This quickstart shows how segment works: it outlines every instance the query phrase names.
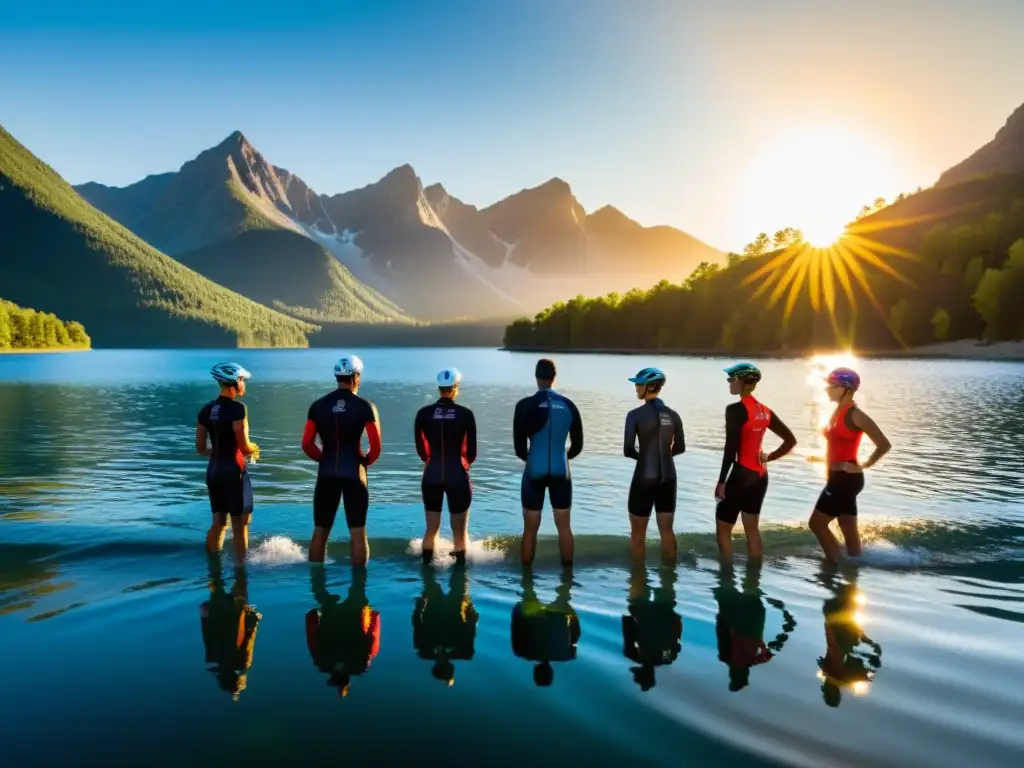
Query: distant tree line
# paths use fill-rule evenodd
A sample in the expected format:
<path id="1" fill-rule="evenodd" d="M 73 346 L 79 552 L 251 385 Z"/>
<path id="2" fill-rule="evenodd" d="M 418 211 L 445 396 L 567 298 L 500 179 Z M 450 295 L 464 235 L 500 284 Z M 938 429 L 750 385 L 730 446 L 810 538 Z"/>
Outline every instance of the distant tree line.
<path id="1" fill-rule="evenodd" d="M 729 253 L 726 266 L 703 263 L 681 285 L 662 281 L 648 290 L 637 289 L 596 298 L 579 297 L 552 305 L 532 318 L 520 318 L 505 329 L 505 345 L 514 349 L 668 349 L 732 352 L 800 351 L 851 345 L 861 349 L 878 350 L 963 338 L 1024 339 L 1024 199 L 1015 199 L 1008 208 L 955 227 L 942 223 L 922 229 L 914 248 L 899 257 L 881 247 L 874 253 L 896 276 L 874 266 L 851 249 L 862 275 L 846 272 L 847 285 L 833 272 L 834 295 L 827 301 L 810 287 L 822 265 L 812 266 L 808 280 L 775 297 L 763 289 L 763 268 L 782 253 L 805 248 L 801 231 L 792 228 L 760 234 L 739 254 Z M 888 205 L 879 197 L 864 215 L 875 213 Z M 865 228 L 864 241 L 885 236 Z"/>
<path id="2" fill-rule="evenodd" d="M 13 303 L 0 299 L 0 350 L 11 349 L 89 348 L 92 343 L 82 324 L 73 321 L 65 322 L 50 313 L 40 312 L 30 308 L 23 308 Z"/>

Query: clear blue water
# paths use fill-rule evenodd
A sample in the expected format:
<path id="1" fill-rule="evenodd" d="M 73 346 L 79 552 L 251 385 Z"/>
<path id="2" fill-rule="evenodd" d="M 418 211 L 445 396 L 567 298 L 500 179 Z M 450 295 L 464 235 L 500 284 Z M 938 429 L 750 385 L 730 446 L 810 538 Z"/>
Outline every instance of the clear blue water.
<path id="1" fill-rule="evenodd" d="M 832 571 L 823 567 L 804 524 L 822 484 L 820 427 L 830 411 L 816 380 L 831 360 L 766 362 L 759 396 L 786 420 L 801 440 L 795 455 L 775 465 L 765 511 L 767 561 L 757 572 L 739 558 L 734 571 L 722 571 L 714 557 L 712 494 L 721 455 L 723 409 L 730 401 L 717 359 L 658 358 L 670 380 L 664 398 L 683 415 L 689 451 L 678 459 L 680 565 L 660 568 L 652 538 L 646 570 L 629 568 L 625 503 L 632 463 L 620 456 L 623 415 L 635 402 L 626 377 L 648 361 L 634 357 L 562 355 L 557 388 L 576 400 L 585 422 L 586 448 L 574 467 L 577 565 L 569 581 L 560 572 L 549 514 L 531 583 L 517 566 L 519 465 L 510 448 L 514 401 L 532 391 L 533 356 L 482 350 L 366 349 L 363 393 L 377 403 L 383 426 L 384 454 L 371 473 L 371 561 L 364 586 L 353 582 L 343 530 L 337 532 L 322 572 L 305 564 L 315 467 L 298 449 L 307 406 L 330 388 L 335 351 L 129 351 L 0 357 L 0 742 L 18 765 L 254 762 L 284 764 L 331 758 L 378 764 L 584 761 L 595 765 L 1010 765 L 1024 762 L 1020 652 L 1024 624 L 1024 364 L 859 360 L 865 386 L 860 402 L 892 439 L 894 450 L 869 476 L 860 511 L 868 545 L 862 565 Z M 446 559 L 424 572 L 414 552 L 423 523 L 411 422 L 416 409 L 434 398 L 433 374 L 449 364 L 465 372 L 462 401 L 476 410 L 481 457 L 473 469 L 472 561 L 464 573 Z M 195 413 L 215 393 L 207 369 L 229 357 L 256 373 L 246 400 L 262 459 L 251 471 L 257 501 L 246 572 L 207 559 L 201 546 L 209 515 L 201 460 L 191 452 Z M 364 602 L 379 618 L 379 648 L 370 660 L 363 634 L 327 629 L 362 623 Z M 239 619 L 243 627 L 240 658 L 216 649 L 234 644 Z M 623 646 L 636 640 L 639 652 L 627 659 Z M 309 622 L 322 628 L 311 644 Z"/>

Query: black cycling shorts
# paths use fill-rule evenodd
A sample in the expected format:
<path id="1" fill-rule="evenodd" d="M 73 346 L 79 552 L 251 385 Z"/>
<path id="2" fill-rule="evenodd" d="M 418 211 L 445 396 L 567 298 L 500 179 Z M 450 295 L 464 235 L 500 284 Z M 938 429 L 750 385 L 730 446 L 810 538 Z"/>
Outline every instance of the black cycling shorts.
<path id="1" fill-rule="evenodd" d="M 367 485 L 356 479 L 324 477 L 318 477 L 314 492 L 314 518 L 315 526 L 328 529 L 333 527 L 339 506 L 343 502 L 346 521 L 348 528 L 364 528 L 366 523 L 369 501 Z"/>
<path id="2" fill-rule="evenodd" d="M 725 498 L 717 504 L 716 519 L 725 523 L 735 525 L 741 513 L 755 516 L 760 514 L 764 499 L 768 488 L 768 477 L 740 465 L 734 465 L 725 485 Z"/>
<path id="3" fill-rule="evenodd" d="M 435 512 L 440 512 L 442 508 L 442 500 L 447 496 L 449 514 L 463 514 L 469 510 L 472 500 L 472 487 L 468 478 L 462 481 L 440 484 L 423 482 L 421 487 L 424 507 L 426 511 Z"/>
<path id="4" fill-rule="evenodd" d="M 840 515 L 857 515 L 857 497 L 864 487 L 865 482 L 863 473 L 830 472 L 826 486 L 819 497 L 815 509 L 830 517 L 836 517 Z"/>
<path id="5" fill-rule="evenodd" d="M 651 515 L 652 509 L 661 514 L 675 513 L 676 503 L 677 483 L 674 479 L 669 481 L 655 482 L 633 481 L 630 487 L 628 499 L 628 510 L 631 515 L 647 518 Z"/>
<path id="6" fill-rule="evenodd" d="M 571 477 L 549 476 L 537 478 L 530 478 L 524 473 L 521 485 L 521 502 L 524 510 L 535 511 L 543 510 L 546 490 L 552 507 L 557 510 L 571 509 L 573 492 Z"/>
<path id="7" fill-rule="evenodd" d="M 246 472 L 231 473 L 207 474 L 206 480 L 212 513 L 236 516 L 252 514 L 253 508 L 253 494 L 250 479 Z"/>

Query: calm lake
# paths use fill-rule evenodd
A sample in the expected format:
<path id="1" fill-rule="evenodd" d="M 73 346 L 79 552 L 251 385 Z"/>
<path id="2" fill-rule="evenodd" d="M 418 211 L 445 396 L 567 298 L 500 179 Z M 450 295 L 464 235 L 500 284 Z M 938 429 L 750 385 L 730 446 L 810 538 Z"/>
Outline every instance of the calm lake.
<path id="1" fill-rule="evenodd" d="M 308 405 L 333 387 L 332 367 L 339 350 L 99 351 L 86 354 L 0 356 L 0 744 L 8 765 L 293 764 L 320 762 L 390 765 L 578 764 L 593 765 L 1007 766 L 1024 764 L 1024 692 L 1020 657 L 1024 623 L 1024 364 L 904 360 L 854 361 L 865 383 L 858 402 L 887 433 L 895 448 L 869 475 L 859 504 L 867 548 L 860 565 L 826 569 L 804 524 L 823 484 L 821 428 L 831 413 L 819 380 L 839 359 L 765 362 L 758 396 L 785 420 L 800 441 L 795 453 L 774 465 L 764 512 L 766 563 L 722 571 L 714 556 L 714 493 L 729 397 L 720 359 L 560 355 L 557 389 L 575 400 L 585 423 L 585 449 L 573 466 L 577 564 L 570 578 L 561 574 L 549 508 L 532 578 L 518 568 L 520 463 L 512 452 L 511 420 L 515 400 L 532 393 L 535 356 L 478 349 L 353 349 L 366 363 L 361 394 L 377 403 L 383 432 L 383 456 L 370 472 L 371 560 L 365 580 L 352 578 L 341 517 L 324 568 L 306 564 L 315 468 L 299 448 Z M 416 409 L 436 399 L 435 373 L 452 364 L 464 372 L 461 402 L 475 410 L 480 436 L 469 530 L 474 540 L 467 569 L 454 568 L 449 557 L 424 570 L 415 551 L 424 526 L 412 425 Z M 665 399 L 683 418 L 688 451 L 678 458 L 680 565 L 661 568 L 652 537 L 646 569 L 629 567 L 626 501 L 633 462 L 620 456 L 624 414 L 637 403 L 627 377 L 648 363 L 666 369 Z M 255 373 L 245 400 L 262 460 L 250 470 L 256 499 L 247 569 L 204 556 L 202 542 L 209 519 L 203 460 L 192 452 L 196 412 L 217 393 L 208 368 L 228 358 Z"/>

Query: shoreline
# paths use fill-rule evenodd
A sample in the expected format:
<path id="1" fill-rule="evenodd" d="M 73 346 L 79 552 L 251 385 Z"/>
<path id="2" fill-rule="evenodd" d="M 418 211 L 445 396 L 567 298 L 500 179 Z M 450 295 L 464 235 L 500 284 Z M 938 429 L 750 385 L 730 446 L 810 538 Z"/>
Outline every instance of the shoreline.
<path id="1" fill-rule="evenodd" d="M 0 349 L 0 355 L 37 354 L 74 353 L 93 351 L 91 347 L 58 347 L 54 348 L 11 349 Z"/>
<path id="2" fill-rule="evenodd" d="M 897 359 L 958 360 L 982 362 L 1024 362 L 1024 341 L 1013 341 L 982 344 L 974 340 L 958 340 L 905 349 L 892 350 L 854 351 L 857 357 L 865 359 Z M 745 352 L 727 352 L 720 350 L 690 349 L 597 348 L 525 347 L 513 347 L 501 346 L 500 351 L 539 354 L 594 354 L 598 355 L 707 357 L 724 359 L 751 358 L 775 360 L 805 359 L 816 354 L 842 354 L 844 350 Z"/>

